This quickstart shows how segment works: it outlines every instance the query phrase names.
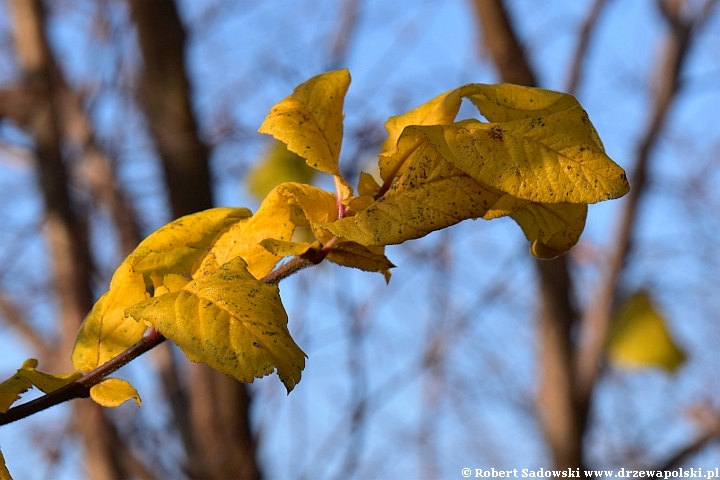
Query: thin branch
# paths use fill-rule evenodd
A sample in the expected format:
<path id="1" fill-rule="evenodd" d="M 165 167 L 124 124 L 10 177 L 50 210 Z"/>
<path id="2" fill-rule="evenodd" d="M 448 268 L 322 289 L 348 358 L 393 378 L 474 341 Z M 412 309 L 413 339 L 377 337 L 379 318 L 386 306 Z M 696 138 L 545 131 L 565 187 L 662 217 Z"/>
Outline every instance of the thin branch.
<path id="1" fill-rule="evenodd" d="M 98 384 L 109 375 L 166 340 L 159 332 L 152 330 L 150 334 L 146 336 L 127 350 L 100 366 L 89 372 L 79 379 L 39 398 L 10 409 L 5 413 L 0 415 L 0 426 L 11 423 L 72 399 L 89 397 L 91 387 Z"/>
<path id="2" fill-rule="evenodd" d="M 644 195 L 651 156 L 679 88 L 679 76 L 695 33 L 708 17 L 709 8 L 705 10 L 692 21 L 683 20 L 680 15 L 680 4 L 676 1 L 669 2 L 661 1 L 659 5 L 668 22 L 669 29 L 659 71 L 653 75 L 658 81 L 655 91 L 652 113 L 638 146 L 634 169 L 630 178 L 631 191 L 626 198 L 615 236 L 611 244 L 616 247 L 609 258 L 605 273 L 595 291 L 594 301 L 585 314 L 580 332 L 576 361 L 577 367 L 578 402 L 583 410 L 588 411 L 592 392 L 601 367 L 614 299 L 617 293 L 617 285 L 632 248 L 632 234 L 638 214 L 638 206 Z M 708 4 L 716 3 L 712 0 Z"/>
<path id="3" fill-rule="evenodd" d="M 27 321 L 22 314 L 7 298 L 1 291 L 0 294 L 0 313 L 7 323 L 9 325 L 19 332 L 22 337 L 25 338 L 32 347 L 34 351 L 39 352 L 40 357 L 47 359 L 52 357 L 51 350 L 39 334 Z"/>
<path id="4" fill-rule="evenodd" d="M 99 383 L 106 377 L 145 353 L 164 342 L 167 339 L 153 328 L 148 334 L 131 347 L 102 365 L 87 373 L 77 380 L 43 396 L 31 401 L 12 408 L 5 413 L 0 413 L 0 426 L 22 419 L 56 405 L 73 399 L 89 397 L 91 387 Z M 292 259 L 258 281 L 267 284 L 277 284 L 282 280 L 303 269 L 320 263 L 328 253 L 333 243 L 332 239 L 322 250 L 311 249 L 305 254 Z"/>
<path id="5" fill-rule="evenodd" d="M 595 0 L 581 28 L 571 66 L 566 89 L 568 93 L 574 94 L 578 87 L 587 56 L 587 52 L 591 37 L 599 19 L 601 13 L 608 0 Z"/>

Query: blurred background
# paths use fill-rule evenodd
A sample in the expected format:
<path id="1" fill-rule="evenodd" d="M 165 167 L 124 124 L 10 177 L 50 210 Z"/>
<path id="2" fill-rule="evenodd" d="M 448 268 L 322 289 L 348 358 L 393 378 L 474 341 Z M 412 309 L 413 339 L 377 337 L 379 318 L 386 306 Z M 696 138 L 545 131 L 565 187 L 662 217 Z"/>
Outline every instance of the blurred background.
<path id="1" fill-rule="evenodd" d="M 309 77 L 334 68 L 349 67 L 353 79 L 346 101 L 341 170 L 355 184 L 360 171 L 374 172 L 387 116 L 400 114 L 445 91 L 469 83 L 508 82 L 571 92 L 578 97 L 600 134 L 609 155 L 627 170 L 632 190 L 624 199 L 591 206 L 585 233 L 571 253 L 551 261 L 533 260 L 522 232 L 510 219 L 467 222 L 385 251 L 397 267 L 388 286 L 380 275 L 324 264 L 303 271 L 280 284 L 292 335 L 309 357 L 302 381 L 288 397 L 275 374 L 247 386 L 193 363 L 166 343 L 118 372 L 139 389 L 144 405 L 104 409 L 81 399 L 0 428 L 0 446 L 14 479 L 326 479 L 461 478 L 461 468 L 715 469 L 720 463 L 720 276 L 720 188 L 720 11 L 715 0 L 395 0 L 2 0 L 0 12 L 0 377 L 8 379 L 27 357 L 39 358 L 42 371 L 70 372 L 70 353 L 78 326 L 122 259 L 144 236 L 175 217 L 216 206 L 245 206 L 254 210 L 271 186 L 291 178 L 333 189 L 329 178 L 313 174 L 256 130 L 271 107 Z M 464 106 L 460 116 L 475 115 Z"/>

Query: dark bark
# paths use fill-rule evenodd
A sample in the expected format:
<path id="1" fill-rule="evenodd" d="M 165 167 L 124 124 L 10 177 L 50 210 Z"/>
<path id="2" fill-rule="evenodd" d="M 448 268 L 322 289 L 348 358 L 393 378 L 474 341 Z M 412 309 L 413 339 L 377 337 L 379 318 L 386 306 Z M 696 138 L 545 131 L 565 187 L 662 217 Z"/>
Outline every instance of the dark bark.
<path id="1" fill-rule="evenodd" d="M 186 34 L 173 0 L 157 0 L 153 1 L 131 0 L 129 2 L 138 33 L 138 42 L 142 53 L 144 66 L 139 83 L 139 99 L 163 164 L 173 215 L 178 217 L 213 207 L 209 165 L 209 148 L 198 135 L 198 126 L 191 104 L 191 91 L 185 65 Z M 193 435 L 183 435 L 188 456 L 187 473 L 194 479 L 257 479 L 261 477 L 255 457 L 255 440 L 252 434 L 249 419 L 250 396 L 246 386 L 202 364 L 193 364 L 187 400 L 181 397 L 186 393 L 177 390 L 178 384 L 172 361 L 167 366 L 172 370 L 163 373 L 167 393 L 171 396 L 175 421 L 180 425 L 189 425 Z"/>

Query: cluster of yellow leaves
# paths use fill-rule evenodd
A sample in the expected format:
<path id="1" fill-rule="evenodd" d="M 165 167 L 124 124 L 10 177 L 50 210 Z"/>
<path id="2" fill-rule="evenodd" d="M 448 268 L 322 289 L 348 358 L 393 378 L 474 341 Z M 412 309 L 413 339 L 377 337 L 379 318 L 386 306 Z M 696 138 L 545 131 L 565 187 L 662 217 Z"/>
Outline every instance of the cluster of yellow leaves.
<path id="1" fill-rule="evenodd" d="M 516 86 L 470 84 L 446 93 L 385 123 L 389 135 L 378 158 L 382 186 L 369 174 L 361 173 L 356 193 L 340 172 L 339 159 L 343 134 L 343 104 L 351 79 L 346 69 L 310 78 L 272 109 L 259 129 L 286 145 L 287 152 L 302 159 L 311 169 L 332 175 L 336 186 L 333 193 L 302 183 L 285 182 L 270 190 L 255 214 L 243 208 L 217 208 L 178 219 L 150 235 L 123 262 L 113 276 L 109 290 L 97 302 L 80 329 L 72 358 L 76 369 L 86 373 L 111 359 L 141 339 L 150 325 L 180 347 L 192 361 L 203 362 L 246 383 L 275 371 L 289 392 L 300 379 L 306 356 L 289 335 L 288 320 L 276 286 L 261 282 L 286 257 L 308 254 L 345 266 L 383 274 L 387 282 L 393 265 L 384 254 L 384 246 L 411 240 L 467 219 L 512 217 L 532 243 L 533 255 L 552 258 L 575 245 L 584 227 L 588 204 L 621 196 L 629 190 L 624 171 L 605 155 L 602 144 L 587 115 L 574 97 L 560 93 Z M 110 406 L 138 395 L 127 382 L 109 378 L 95 389 L 95 401 Z M 462 99 L 469 99 L 488 122 L 476 120 L 455 121 Z"/>

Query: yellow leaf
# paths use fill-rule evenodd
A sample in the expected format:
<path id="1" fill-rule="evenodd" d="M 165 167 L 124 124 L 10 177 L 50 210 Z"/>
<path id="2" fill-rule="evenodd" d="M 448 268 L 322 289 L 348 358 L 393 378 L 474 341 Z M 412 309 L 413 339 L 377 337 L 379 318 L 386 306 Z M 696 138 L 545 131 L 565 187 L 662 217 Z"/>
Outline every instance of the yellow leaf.
<path id="1" fill-rule="evenodd" d="M 358 194 L 361 196 L 368 196 L 372 197 L 379 191 L 380 187 L 376 181 L 373 176 L 365 172 L 360 172 L 360 175 L 358 185 Z"/>
<path id="2" fill-rule="evenodd" d="M 249 192 L 258 199 L 262 199 L 276 186 L 284 182 L 311 183 L 316 171 L 308 167 L 304 159 L 298 155 L 288 150 L 284 143 L 273 140 L 268 147 L 262 158 L 251 170 L 247 176 L 247 183 Z"/>
<path id="3" fill-rule="evenodd" d="M 447 125 L 453 123 L 459 110 L 462 98 L 467 97 L 490 122 L 500 123 L 543 118 L 558 113 L 581 108 L 579 102 L 571 95 L 553 91 L 508 84 L 493 85 L 479 84 L 468 84 L 440 95 L 420 106 L 402 115 L 390 118 L 385 125 L 389 135 L 383 146 L 379 164 L 382 178 L 386 181 L 401 173 L 403 158 L 398 143 L 405 128 L 414 125 Z M 582 126 L 596 148 L 604 153 L 603 146 L 596 131 L 585 115 Z"/>
<path id="4" fill-rule="evenodd" d="M 12 480 L 12 478 L 6 466 L 4 458 L 2 454 L 2 451 L 0 451 L 0 480 Z"/>
<path id="5" fill-rule="evenodd" d="M 280 257 L 296 256 L 304 254 L 314 246 L 319 246 L 319 243 L 313 244 L 302 242 L 290 242 L 271 239 L 264 239 L 259 243 L 262 247 L 274 255 Z"/>
<path id="6" fill-rule="evenodd" d="M 384 247 L 367 247 L 354 242 L 340 242 L 334 246 L 329 252 L 326 258 L 330 261 L 339 265 L 355 268 L 365 271 L 372 272 L 378 272 L 384 275 L 386 283 L 389 282 L 391 275 L 390 269 L 396 267 L 384 254 Z"/>
<path id="7" fill-rule="evenodd" d="M 34 386 L 46 393 L 48 393 L 72 382 L 83 375 L 79 372 L 75 372 L 57 375 L 43 372 L 36 370 L 38 363 L 37 359 L 31 358 L 24 361 L 22 365 L 11 378 L 0 383 L 0 413 L 5 413 L 15 401 L 19 399 L 21 394 L 25 392 Z"/>
<path id="8" fill-rule="evenodd" d="M 270 134 L 278 140 L 286 144 L 288 149 L 304 158 L 310 167 L 335 176 L 345 187 L 350 188 L 340 174 L 338 163 L 343 133 L 343 111 L 344 99 L 350 83 L 350 75 L 347 68 L 318 75 L 298 86 L 293 93 L 273 107 L 259 129 L 260 133 Z"/>
<path id="9" fill-rule="evenodd" d="M 312 186 L 292 183 L 286 183 L 278 186 L 267 196 L 256 213 L 244 223 L 235 225 L 219 238 L 201 266 L 202 271 L 207 274 L 234 258 L 241 257 L 247 262 L 249 271 L 257 278 L 262 278 L 273 269 L 282 256 L 273 254 L 259 243 L 266 239 L 270 239 L 282 242 L 290 242 L 296 228 L 309 226 L 315 223 L 333 222 L 337 217 L 337 208 L 335 196 L 327 192 Z"/>
<path id="10" fill-rule="evenodd" d="M 161 278 L 168 273 L 181 274 L 186 273 L 191 274 L 194 270 L 193 265 L 205 255 L 218 237 L 231 226 L 245 221 L 252 214 L 247 208 L 214 208 L 179 218 L 160 228 L 151 234 L 129 255 L 128 260 L 136 272 L 143 273 L 147 285 L 151 285 L 150 274 L 155 274 Z"/>
<path id="11" fill-rule="evenodd" d="M 148 296 L 146 286 L 153 285 L 152 279 L 162 278 L 166 274 L 190 274 L 195 263 L 205 255 L 217 237 L 231 225 L 244 221 L 250 214 L 249 210 L 242 208 L 217 208 L 180 218 L 160 228 L 150 235 L 123 261 L 114 274 L 108 291 L 98 299 L 80 327 L 72 354 L 73 365 L 76 369 L 87 372 L 115 357 L 141 339 L 147 326 L 124 317 L 124 309 L 143 300 Z"/>
<path id="12" fill-rule="evenodd" d="M 127 381 L 117 378 L 107 378 L 90 388 L 90 396 L 95 402 L 104 407 L 116 407 L 128 400 L 135 399 L 137 406 L 141 406 L 141 399 L 136 389 Z"/>
<path id="13" fill-rule="evenodd" d="M 90 312 L 83 322 L 77 335 L 72 355 L 73 366 L 78 370 L 86 372 L 98 367 L 127 349 L 141 339 L 147 327 L 142 323 L 135 322 L 124 317 L 124 309 L 143 300 L 148 296 L 146 291 L 145 282 L 141 273 L 135 272 L 127 258 L 120 266 L 114 274 L 110 284 L 110 289 L 97 300 Z"/>
<path id="14" fill-rule="evenodd" d="M 659 367 L 671 372 L 681 365 L 685 359 L 685 354 L 675 343 L 671 335 L 667 329 L 666 322 L 661 313 L 658 312 L 649 296 L 646 292 L 639 291 L 626 300 L 614 316 L 607 349 L 607 353 L 610 360 L 619 365 L 627 367 Z"/>
<path id="15" fill-rule="evenodd" d="M 625 172 L 606 155 L 593 139 L 591 131 L 586 128 L 587 116 L 581 108 L 576 108 L 537 119 L 520 120 L 499 124 L 491 124 L 468 120 L 448 125 L 407 127 L 400 138 L 397 156 L 398 172 L 405 172 L 407 161 L 417 151 L 430 146 L 453 166 L 478 182 L 525 200 L 541 203 L 593 203 L 622 196 L 629 190 Z"/>
<path id="16" fill-rule="evenodd" d="M 179 291 L 148 300 L 127 310 L 127 314 L 138 320 L 146 320 L 152 323 L 158 331 L 178 345 L 186 354 L 191 361 L 204 363 L 243 382 L 252 382 L 254 378 L 270 374 L 275 370 L 289 392 L 300 379 L 305 362 L 305 355 L 292 339 L 287 328 L 287 316 L 280 300 L 278 286 L 262 284 L 250 274 L 242 258 L 235 258 L 208 275 L 200 277 L 189 283 Z"/>
<path id="17" fill-rule="evenodd" d="M 353 217 L 346 218 L 321 226 L 335 235 L 366 246 L 380 246 L 399 243 L 424 236 L 433 231 L 453 225 L 465 219 L 482 217 L 503 194 L 479 183 L 451 165 L 431 146 L 427 144 L 410 152 L 407 162 L 408 167 L 383 196 Z"/>
<path id="18" fill-rule="evenodd" d="M 535 256 L 541 258 L 552 258 L 566 252 L 576 244 L 584 228 L 587 212 L 587 205 L 566 203 L 554 204 L 547 204 L 535 203 L 519 199 L 510 195 L 505 195 L 482 217 L 488 220 L 505 216 L 511 216 L 521 227 L 527 239 L 531 241 L 531 253 Z"/>
<path id="19" fill-rule="evenodd" d="M 65 374 L 52 374 L 36 370 L 36 366 L 24 366 L 17 371 L 20 376 L 28 380 L 36 387 L 46 394 L 58 389 L 82 377 L 82 373 L 78 372 L 73 372 Z"/>
<path id="20" fill-rule="evenodd" d="M 0 413 L 6 413 L 12 404 L 20 398 L 20 395 L 28 390 L 32 387 L 32 383 L 27 379 L 17 373 L 0 384 Z"/>

